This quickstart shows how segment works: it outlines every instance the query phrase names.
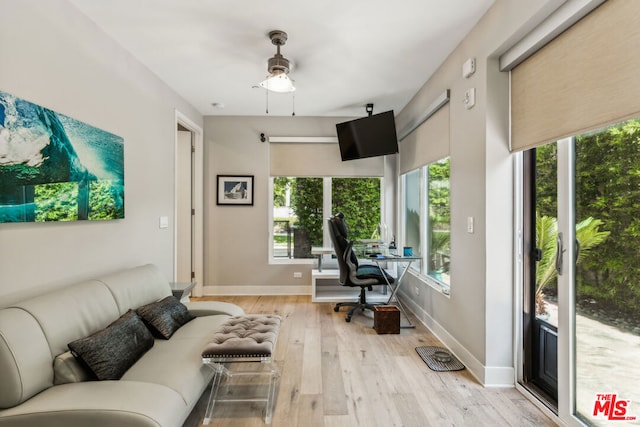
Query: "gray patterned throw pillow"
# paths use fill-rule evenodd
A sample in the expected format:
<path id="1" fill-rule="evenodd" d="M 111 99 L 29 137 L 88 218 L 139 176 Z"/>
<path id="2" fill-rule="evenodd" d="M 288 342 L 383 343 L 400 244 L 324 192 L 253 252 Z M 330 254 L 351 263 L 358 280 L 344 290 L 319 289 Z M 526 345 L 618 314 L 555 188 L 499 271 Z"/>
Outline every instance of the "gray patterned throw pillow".
<path id="1" fill-rule="evenodd" d="M 179 302 L 174 296 L 169 296 L 163 299 L 138 308 L 135 312 L 148 324 L 154 335 L 168 339 L 182 326 L 195 318 L 188 310 L 186 306 Z"/>
<path id="2" fill-rule="evenodd" d="M 117 380 L 147 351 L 154 345 L 153 337 L 139 316 L 134 311 L 130 310 L 117 320 L 104 329 L 84 338 L 72 342 L 67 345 L 74 356 L 92 372 L 98 380 Z"/>

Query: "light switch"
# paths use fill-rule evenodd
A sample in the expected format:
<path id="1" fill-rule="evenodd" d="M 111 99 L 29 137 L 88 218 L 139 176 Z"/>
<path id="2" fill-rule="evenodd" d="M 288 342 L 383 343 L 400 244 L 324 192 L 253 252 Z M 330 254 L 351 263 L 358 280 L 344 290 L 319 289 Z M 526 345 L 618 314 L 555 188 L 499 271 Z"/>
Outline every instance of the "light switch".
<path id="1" fill-rule="evenodd" d="M 469 233 L 473 233 L 474 231 L 474 219 L 472 216 L 468 216 L 470 217 L 467 217 L 467 232 Z"/>
<path id="2" fill-rule="evenodd" d="M 469 88 L 465 93 L 465 95 L 463 101 L 466 109 L 470 109 L 474 107 L 475 103 L 475 88 Z"/>
<path id="3" fill-rule="evenodd" d="M 159 227 L 160 229 L 164 229 L 168 228 L 169 224 L 168 217 L 166 216 L 162 216 L 160 217 L 159 218 Z"/>

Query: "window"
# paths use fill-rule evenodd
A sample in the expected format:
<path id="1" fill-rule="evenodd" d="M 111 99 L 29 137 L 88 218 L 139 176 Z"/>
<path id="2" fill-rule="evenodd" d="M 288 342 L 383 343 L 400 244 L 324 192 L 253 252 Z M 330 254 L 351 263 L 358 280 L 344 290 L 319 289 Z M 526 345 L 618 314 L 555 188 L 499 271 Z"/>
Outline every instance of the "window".
<path id="1" fill-rule="evenodd" d="M 343 178 L 327 177 L 323 178 L 307 177 L 273 177 L 273 200 L 272 259 L 306 259 L 315 257 L 311 254 L 312 247 L 331 247 L 328 229 L 325 233 L 327 217 L 341 211 L 345 216 L 353 240 L 370 239 L 379 228 L 381 221 L 381 178 Z"/>
<path id="2" fill-rule="evenodd" d="M 331 214 L 342 212 L 349 227 L 349 239 L 354 240 L 372 239 L 376 232 L 381 221 L 381 178 L 331 178 Z"/>
<path id="3" fill-rule="evenodd" d="M 412 248 L 415 256 L 420 255 L 420 211 L 420 171 L 418 169 L 407 173 L 404 177 L 404 208 L 403 219 L 404 225 L 403 242 L 403 246 Z M 416 267 L 418 264 L 414 264 Z"/>
<path id="4" fill-rule="evenodd" d="M 450 168 L 450 158 L 433 163 L 427 167 L 428 174 L 427 181 L 427 205 L 429 214 L 427 219 L 428 253 L 428 275 L 445 284 L 450 285 L 449 269 L 450 257 L 450 188 L 449 184 Z"/>
<path id="5" fill-rule="evenodd" d="M 403 198 L 403 215 L 402 219 L 403 231 L 403 246 L 412 248 L 414 255 L 422 257 L 422 264 L 413 263 L 412 269 L 425 278 L 428 283 L 446 287 L 450 287 L 450 187 L 449 183 L 450 173 L 450 158 L 446 157 L 421 168 L 408 172 L 402 176 Z"/>
<path id="6" fill-rule="evenodd" d="M 275 177 L 273 187 L 273 258 L 311 258 L 311 246 L 322 246 L 323 238 L 323 178 Z"/>

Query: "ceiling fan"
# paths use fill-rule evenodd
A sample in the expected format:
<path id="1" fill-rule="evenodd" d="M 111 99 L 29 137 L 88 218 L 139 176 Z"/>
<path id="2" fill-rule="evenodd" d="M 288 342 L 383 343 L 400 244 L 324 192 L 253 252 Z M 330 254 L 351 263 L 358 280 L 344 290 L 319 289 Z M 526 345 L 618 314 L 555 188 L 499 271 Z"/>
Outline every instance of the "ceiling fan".
<path id="1" fill-rule="evenodd" d="M 286 32 L 279 30 L 275 30 L 268 33 L 270 40 L 276 47 L 276 54 L 268 60 L 268 70 L 269 74 L 264 81 L 260 82 L 260 86 L 272 92 L 287 93 L 295 91 L 292 80 L 288 76 L 290 69 L 290 61 L 280 53 L 280 47 L 285 45 L 288 36 Z"/>

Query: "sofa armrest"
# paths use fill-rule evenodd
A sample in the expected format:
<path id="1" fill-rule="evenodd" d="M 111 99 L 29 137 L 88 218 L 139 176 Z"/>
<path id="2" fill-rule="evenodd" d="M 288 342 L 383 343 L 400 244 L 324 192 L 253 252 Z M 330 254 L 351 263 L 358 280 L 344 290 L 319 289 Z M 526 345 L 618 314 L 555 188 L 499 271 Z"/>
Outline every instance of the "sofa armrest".
<path id="1" fill-rule="evenodd" d="M 197 317 L 202 316 L 225 314 L 232 316 L 239 316 L 245 314 L 244 310 L 240 307 L 234 304 L 220 301 L 193 301 L 183 303 L 188 309 L 190 313 Z"/>
<path id="2" fill-rule="evenodd" d="M 24 427 L 40 425 L 56 425 L 70 427 L 83 427 L 87 426 L 98 427 L 122 426 L 135 427 L 160 427 L 181 425 L 189 414 L 190 409 L 179 393 L 165 386 L 157 384 L 121 380 L 119 381 L 91 381 L 53 386 L 35 396 L 18 406 L 0 411 L 0 427 Z"/>

